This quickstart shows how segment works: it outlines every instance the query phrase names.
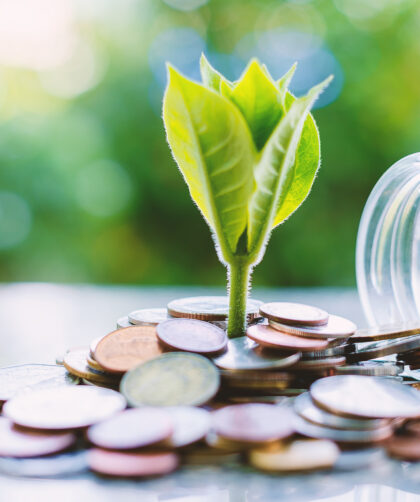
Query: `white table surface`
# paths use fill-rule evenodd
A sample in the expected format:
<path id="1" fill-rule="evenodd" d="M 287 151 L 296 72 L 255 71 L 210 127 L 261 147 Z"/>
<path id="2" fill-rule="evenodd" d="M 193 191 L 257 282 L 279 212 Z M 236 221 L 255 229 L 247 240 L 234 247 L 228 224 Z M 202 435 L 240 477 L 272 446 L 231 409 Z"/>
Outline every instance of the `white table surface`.
<path id="1" fill-rule="evenodd" d="M 334 472 L 280 476 L 262 474 L 249 468 L 236 466 L 186 467 L 167 477 L 136 482 L 130 481 L 105 480 L 88 473 L 59 479 L 37 479 L 0 476 L 0 502 L 37 501 L 82 502 L 86 501 L 151 502 L 163 501 L 190 502 L 243 502 L 296 501 L 355 502 L 405 502 L 420 501 L 420 465 L 386 460 L 371 468 L 348 472 Z M 6 284 L 0 286 L 0 366 L 24 363 L 54 363 L 55 357 L 70 347 L 86 345 L 94 338 L 114 329 L 116 319 L 138 308 L 165 306 L 168 301 L 175 298 L 208 294 L 224 294 L 222 289 L 138 287 L 72 286 L 49 284 Z M 253 298 L 269 301 L 280 300 L 295 301 L 317 305 L 333 313 L 349 317 L 362 327 L 365 323 L 356 291 L 339 289 L 260 289 L 253 292 Z"/>

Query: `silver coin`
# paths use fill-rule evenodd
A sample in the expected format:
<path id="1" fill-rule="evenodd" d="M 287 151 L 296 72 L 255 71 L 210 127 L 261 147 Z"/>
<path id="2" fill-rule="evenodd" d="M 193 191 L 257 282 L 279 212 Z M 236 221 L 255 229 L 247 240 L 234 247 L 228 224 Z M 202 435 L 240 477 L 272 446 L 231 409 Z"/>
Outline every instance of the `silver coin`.
<path id="1" fill-rule="evenodd" d="M 210 430 L 211 420 L 211 415 L 207 410 L 191 406 L 176 406 L 164 408 L 170 415 L 174 428 L 172 436 L 164 442 L 165 446 L 172 448 L 179 448 L 196 442 L 204 438 Z"/>
<path id="2" fill-rule="evenodd" d="M 384 419 L 366 419 L 348 418 L 333 414 L 321 409 L 314 404 L 308 391 L 296 397 L 293 404 L 295 412 L 300 416 L 306 420 L 317 425 L 337 429 L 360 430 L 368 430 L 375 429 L 379 427 L 387 425 L 387 421 Z"/>
<path id="3" fill-rule="evenodd" d="M 106 419 L 115 413 L 124 409 L 126 405 L 124 397 L 118 392 L 108 389 L 90 386 L 63 386 L 32 391 L 34 392 L 21 394 L 8 401 L 3 407 L 3 414 L 16 424 L 35 429 L 60 430 L 82 428 Z"/>
<path id="4" fill-rule="evenodd" d="M 343 343 L 345 344 L 329 347 L 327 349 L 316 351 L 302 353 L 302 360 L 319 359 L 323 359 L 329 357 L 333 357 L 346 355 L 348 353 L 353 352 L 356 348 L 355 344 L 349 343 Z"/>
<path id="5" fill-rule="evenodd" d="M 358 450 L 352 450 L 342 451 L 338 459 L 334 465 L 334 469 L 345 471 L 364 469 L 368 469 L 372 467 L 377 467 L 382 463 L 388 459 L 383 448 L 379 447 L 374 447 L 372 448 L 365 448 Z"/>
<path id="6" fill-rule="evenodd" d="M 356 364 L 337 367 L 337 374 L 377 376 L 397 376 L 403 371 L 404 367 L 401 363 L 397 363 L 392 361 L 375 361 L 364 361 Z"/>
<path id="7" fill-rule="evenodd" d="M 329 357 L 321 359 L 321 358 L 317 359 L 303 360 L 298 361 L 291 369 L 293 371 L 316 371 L 325 370 L 338 367 L 346 364 L 346 358 L 343 356 L 336 356 L 334 357 Z"/>
<path id="8" fill-rule="evenodd" d="M 221 369 L 236 370 L 254 370 L 259 369 L 261 370 L 273 368 L 282 368 L 290 366 L 294 364 L 300 359 L 301 353 L 298 352 L 285 355 L 270 351 L 265 350 L 247 337 L 243 336 L 228 341 L 226 352 L 217 357 L 213 358 L 213 362 Z"/>
<path id="9" fill-rule="evenodd" d="M 328 439 L 336 442 L 358 444 L 373 443 L 383 441 L 393 435 L 393 428 L 390 426 L 384 426 L 379 428 L 367 430 L 349 430 L 335 429 L 314 424 L 297 415 L 296 415 L 293 424 L 296 432 L 305 436 L 317 439 Z"/>
<path id="10" fill-rule="evenodd" d="M 133 326 L 134 323 L 131 323 L 128 316 L 125 316 L 118 319 L 116 325 L 117 329 L 119 329 Z M 92 347 L 96 348 L 97 343 L 92 345 L 94 346 Z M 96 341 L 99 342 L 99 339 Z"/>
<path id="11" fill-rule="evenodd" d="M 186 317 L 210 321 L 222 321 L 227 319 L 229 310 L 229 298 L 224 296 L 204 296 L 200 297 L 196 297 L 184 298 L 171 301 L 167 306 L 169 315 L 176 317 Z M 262 302 L 255 300 L 247 299 L 247 316 L 249 320 L 259 316 L 259 308 Z"/>
<path id="12" fill-rule="evenodd" d="M 342 317 L 334 315 L 330 315 L 327 324 L 319 326 L 293 326 L 269 320 L 269 324 L 276 329 L 283 332 L 300 336 L 318 338 L 348 338 L 356 331 L 357 327 L 352 321 Z"/>
<path id="13" fill-rule="evenodd" d="M 313 383 L 310 388 L 311 397 L 317 405 L 333 413 L 366 418 L 380 418 L 415 417 L 420 416 L 420 394 L 417 390 L 386 378 L 355 375 L 339 375 L 320 379 Z"/>
<path id="14" fill-rule="evenodd" d="M 166 308 L 149 308 L 147 309 L 142 309 L 132 312 L 128 315 L 128 319 L 131 324 L 140 325 L 144 325 L 155 326 L 160 323 L 170 319 L 170 317 Z"/>
<path id="15" fill-rule="evenodd" d="M 87 451 L 76 451 L 40 458 L 22 459 L 0 458 L 0 473 L 11 476 L 26 477 L 58 477 L 83 473 L 88 470 Z"/>
<path id="16" fill-rule="evenodd" d="M 349 362 L 355 362 L 368 360 L 382 357 L 394 354 L 398 354 L 412 351 L 420 348 L 420 334 L 392 340 L 386 340 L 377 342 L 365 343 L 356 345 L 356 351 L 348 354 L 346 356 Z"/>
<path id="17" fill-rule="evenodd" d="M 57 365 L 31 364 L 23 364 L 25 365 L 11 366 L 0 368 L 0 402 L 9 400 L 20 393 L 33 390 L 40 387 L 53 387 L 65 385 L 73 385 L 79 381 L 71 376 L 63 366 Z"/>

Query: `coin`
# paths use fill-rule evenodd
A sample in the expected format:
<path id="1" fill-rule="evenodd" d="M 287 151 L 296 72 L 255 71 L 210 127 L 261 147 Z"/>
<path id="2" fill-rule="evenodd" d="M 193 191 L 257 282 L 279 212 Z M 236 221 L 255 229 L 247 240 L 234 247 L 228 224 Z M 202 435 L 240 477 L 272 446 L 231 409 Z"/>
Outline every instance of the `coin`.
<path id="1" fill-rule="evenodd" d="M 165 345 L 176 350 L 206 354 L 218 353 L 225 349 L 227 342 L 227 337 L 225 332 L 219 328 L 207 322 L 193 319 L 183 319 L 179 318 L 165 321 L 159 324 L 156 328 L 157 335 L 160 341 Z"/>
<path id="2" fill-rule="evenodd" d="M 409 436 L 395 436 L 386 444 L 386 448 L 387 452 L 390 456 L 395 457 L 402 460 L 413 461 L 420 461 L 420 438 L 415 436 Z"/>
<path id="3" fill-rule="evenodd" d="M 331 428 L 355 430 L 369 430 L 378 428 L 387 425 L 388 422 L 384 419 L 370 419 L 348 418 L 330 413 L 316 406 L 311 399 L 309 392 L 306 392 L 296 397 L 293 403 L 294 409 L 299 416 L 314 424 Z"/>
<path id="4" fill-rule="evenodd" d="M 168 313 L 166 308 L 150 308 L 148 309 L 142 309 L 132 312 L 128 315 L 128 319 L 131 324 L 137 325 L 141 325 L 156 326 L 161 323 L 169 319 Z"/>
<path id="5" fill-rule="evenodd" d="M 376 342 L 360 344 L 357 344 L 355 352 L 350 353 L 346 356 L 349 362 L 355 362 L 378 358 L 394 354 L 397 354 L 412 351 L 420 348 L 420 335 L 415 335 L 393 340 L 387 340 Z"/>
<path id="6" fill-rule="evenodd" d="M 356 350 L 356 345 L 351 343 L 343 343 L 345 344 L 329 347 L 327 349 L 316 351 L 306 352 L 302 353 L 302 360 L 317 359 L 323 359 L 329 357 L 343 356 L 347 354 Z"/>
<path id="7" fill-rule="evenodd" d="M 242 460 L 241 453 L 236 452 L 226 451 L 203 445 L 199 447 L 183 452 L 182 459 L 183 464 L 192 465 L 221 465 L 226 466 L 230 464 L 237 464 Z"/>
<path id="8" fill-rule="evenodd" d="M 88 426 L 105 419 L 125 408 L 126 404 L 124 397 L 116 391 L 108 389 L 90 386 L 63 386 L 37 390 L 27 394 L 18 395 L 7 402 L 3 408 L 3 414 L 15 423 L 28 428 L 54 430 L 74 429 Z"/>
<path id="9" fill-rule="evenodd" d="M 55 365 L 33 364 L 23 364 L 25 365 L 12 366 L 0 368 L 0 402 L 9 400 L 20 392 L 29 391 L 41 386 L 46 387 L 61 386 L 67 384 L 72 385 L 78 381 L 69 375 L 66 369 L 61 366 Z"/>
<path id="10" fill-rule="evenodd" d="M 89 349 L 86 347 L 82 347 L 69 350 L 65 355 L 64 360 L 64 367 L 72 374 L 77 376 L 77 377 L 89 380 L 93 382 L 109 384 L 115 383 L 115 377 L 104 372 L 89 367 L 87 363 L 87 358 L 89 355 Z"/>
<path id="11" fill-rule="evenodd" d="M 89 347 L 90 351 L 90 356 L 93 357 L 94 357 L 94 355 L 97 345 L 99 342 L 103 337 L 102 335 L 102 337 L 98 337 L 93 340 L 92 341 Z"/>
<path id="12" fill-rule="evenodd" d="M 290 370 L 297 371 L 317 371 L 324 370 L 341 366 L 346 364 L 346 358 L 343 356 L 339 356 L 335 357 L 329 357 L 322 359 L 301 360 L 296 363 Z"/>
<path id="13" fill-rule="evenodd" d="M 293 432 L 291 411 L 286 408 L 269 404 L 253 403 L 248 404 L 238 404 L 225 407 L 213 412 L 213 426 L 215 433 L 224 438 L 245 443 L 263 443 L 275 441 L 290 436 Z"/>
<path id="14" fill-rule="evenodd" d="M 349 365 L 345 365 L 337 368 L 337 374 L 353 374 L 373 376 L 396 376 L 400 374 L 404 369 L 404 365 L 390 361 L 365 361 L 357 364 Z"/>
<path id="15" fill-rule="evenodd" d="M 297 303 L 283 302 L 271 302 L 260 305 L 260 311 L 261 315 L 269 319 L 282 323 L 290 325 L 297 325 L 314 326 L 325 325 L 328 321 L 329 316 L 327 312 L 316 307 Z"/>
<path id="16" fill-rule="evenodd" d="M 189 406 L 176 406 L 164 408 L 170 415 L 174 428 L 172 435 L 168 439 L 164 441 L 165 445 L 171 448 L 178 448 L 187 446 L 204 438 L 209 431 L 211 421 L 209 412 L 205 409 Z"/>
<path id="17" fill-rule="evenodd" d="M 173 433 L 173 427 L 170 415 L 163 410 L 146 407 L 127 410 L 112 416 L 106 420 L 92 426 L 88 429 L 87 436 L 90 442 L 99 447 L 107 449 L 115 449 L 122 450 L 133 449 L 142 447 L 157 443 L 166 439 Z"/>
<path id="18" fill-rule="evenodd" d="M 119 329 L 108 334 L 99 341 L 94 352 L 94 359 L 107 371 L 113 373 L 121 374 L 126 372 L 143 362 L 156 358 L 164 352 L 156 335 L 156 331 L 155 327 L 149 326 L 134 326 L 127 328 Z"/>
<path id="19" fill-rule="evenodd" d="M 227 351 L 221 355 L 213 358 L 213 361 L 219 368 L 231 370 L 260 370 L 278 368 L 284 368 L 293 365 L 302 357 L 300 352 L 286 354 L 282 354 L 278 352 L 269 351 L 263 348 L 246 336 L 242 336 L 228 341 L 227 347 Z"/>
<path id="20" fill-rule="evenodd" d="M 46 478 L 79 474 L 88 469 L 87 458 L 87 452 L 81 450 L 38 458 L 0 458 L 0 473 L 12 476 L 40 478 L 46 477 Z"/>
<path id="21" fill-rule="evenodd" d="M 118 319 L 116 325 L 117 329 L 120 329 L 133 326 L 136 323 L 131 323 L 128 316 L 125 316 Z M 98 341 L 99 343 L 99 338 Z M 94 354 L 94 351 L 93 352 Z"/>
<path id="22" fill-rule="evenodd" d="M 342 451 L 337 461 L 334 466 L 335 470 L 347 471 L 351 470 L 368 469 L 372 467 L 376 468 L 384 462 L 386 458 L 382 447 L 373 447 L 369 448 L 363 447 L 365 448 L 353 450 L 353 449 Z"/>
<path id="23" fill-rule="evenodd" d="M 328 347 L 328 341 L 311 338 L 306 338 L 283 333 L 267 325 L 259 324 L 248 327 L 246 335 L 251 339 L 263 346 L 280 350 L 291 351 L 289 350 L 302 352 L 307 351 L 311 351 L 324 349 Z"/>
<path id="24" fill-rule="evenodd" d="M 223 321 L 227 319 L 229 310 L 229 298 L 222 296 L 203 296 L 201 297 L 193 297 L 180 299 L 171 301 L 167 306 L 168 312 L 171 316 L 176 317 L 192 318 L 207 321 Z M 248 320 L 252 319 L 259 316 L 259 308 L 262 302 L 256 300 L 248 299 L 246 311 Z"/>
<path id="25" fill-rule="evenodd" d="M 174 352 L 165 354 L 157 358 L 143 363 L 127 373 L 122 379 L 120 389 L 131 406 L 140 406 L 144 405 L 159 406 L 192 405 L 198 406 L 207 402 L 216 394 L 219 388 L 220 378 L 217 368 L 207 359 L 200 355 L 181 352 Z"/>
<path id="26" fill-rule="evenodd" d="M 404 425 L 404 430 L 409 433 L 413 435 L 420 436 L 420 420 L 413 420 L 406 422 Z"/>
<path id="27" fill-rule="evenodd" d="M 75 434 L 70 433 L 54 434 L 46 434 L 46 433 L 22 431 L 13 426 L 12 422 L 6 418 L 0 416 L 0 456 L 5 457 L 13 457 L 17 458 L 32 457 L 48 455 L 62 451 L 68 448 L 74 444 L 76 440 Z"/>
<path id="28" fill-rule="evenodd" d="M 95 359 L 90 356 L 90 353 L 88 353 L 86 359 L 87 364 L 89 367 L 90 368 L 94 370 L 104 372 L 104 369 L 97 363 Z"/>
<path id="29" fill-rule="evenodd" d="M 320 439 L 322 440 L 295 440 L 286 445 L 278 444 L 271 448 L 259 449 L 250 450 L 248 457 L 250 464 L 254 467 L 263 471 L 276 472 L 290 472 L 314 470 L 325 469 L 331 468 L 337 460 L 340 454 L 340 450 L 334 442 Z"/>
<path id="30" fill-rule="evenodd" d="M 178 466 L 178 456 L 173 453 L 125 453 L 110 451 L 95 448 L 88 451 L 88 463 L 91 470 L 100 474 L 109 476 L 128 477 L 147 477 L 167 474 L 175 470 Z"/>
<path id="31" fill-rule="evenodd" d="M 314 424 L 298 416 L 296 416 L 293 424 L 296 432 L 302 435 L 316 439 L 326 439 L 340 443 L 363 444 L 380 442 L 385 440 L 392 436 L 393 430 L 391 426 L 387 425 L 374 429 L 357 430 L 343 429 L 335 429 Z"/>
<path id="32" fill-rule="evenodd" d="M 413 323 L 402 323 L 390 324 L 362 329 L 358 329 L 351 338 L 354 343 L 376 341 L 391 339 L 420 334 L 420 322 L 415 322 Z"/>
<path id="33" fill-rule="evenodd" d="M 420 394 L 413 388 L 385 378 L 356 375 L 338 375 L 318 380 L 311 385 L 310 392 L 315 404 L 331 412 L 351 416 L 371 418 L 382 418 L 413 417 L 420 416 Z"/>
<path id="34" fill-rule="evenodd" d="M 348 338 L 355 332 L 357 328 L 355 324 L 351 321 L 342 317 L 334 315 L 329 315 L 328 322 L 327 324 L 320 326 L 293 326 L 271 320 L 269 320 L 270 326 L 282 332 L 298 336 L 318 338 L 324 339 L 325 338 Z"/>

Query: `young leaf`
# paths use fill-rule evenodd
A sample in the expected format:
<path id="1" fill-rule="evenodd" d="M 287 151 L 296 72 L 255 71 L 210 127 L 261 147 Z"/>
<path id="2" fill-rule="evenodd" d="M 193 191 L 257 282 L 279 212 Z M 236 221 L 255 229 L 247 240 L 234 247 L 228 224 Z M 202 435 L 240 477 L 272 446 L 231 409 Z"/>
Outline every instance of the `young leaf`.
<path id="1" fill-rule="evenodd" d="M 240 79 L 231 90 L 225 88 L 221 91 L 227 97 L 239 108 L 246 120 L 251 131 L 257 149 L 260 151 L 275 128 L 284 112 L 281 95 L 275 84 L 255 59 L 249 65 Z"/>
<path id="2" fill-rule="evenodd" d="M 229 81 L 216 70 L 212 66 L 207 59 L 203 53 L 200 58 L 200 71 L 202 79 L 204 86 L 208 88 L 213 90 L 218 93 L 220 92 L 220 87 L 222 82 L 228 86 L 232 85 Z"/>
<path id="3" fill-rule="evenodd" d="M 332 77 L 312 88 L 307 95 L 294 101 L 289 110 L 279 123 L 263 150 L 260 161 L 254 170 L 256 188 L 252 196 L 249 207 L 248 242 L 248 249 L 252 252 L 259 253 L 275 220 L 278 210 L 286 199 L 287 193 L 292 183 L 294 172 L 293 168 L 295 160 L 296 151 L 300 140 L 304 123 L 310 108 L 318 96 L 327 85 Z"/>
<path id="4" fill-rule="evenodd" d="M 281 223 L 293 213 L 303 202 L 309 194 L 315 179 L 320 163 L 320 142 L 318 130 L 312 115 L 308 114 L 304 124 L 300 141 L 297 149 L 293 171 L 293 179 L 285 198 L 278 208 L 273 224 L 273 228 Z M 286 103 L 286 108 L 289 108 L 296 98 L 287 92 Z"/>
<path id="5" fill-rule="evenodd" d="M 216 234 L 225 260 L 234 255 L 239 239 L 247 226 L 247 207 L 253 188 L 253 180 L 252 171 L 255 155 L 252 139 L 246 123 L 238 109 L 230 102 L 223 97 L 204 87 L 187 79 L 169 67 L 169 82 L 164 96 L 163 115 L 168 141 L 175 159 L 189 187 L 191 196 L 198 206 L 210 226 Z"/>
<path id="6" fill-rule="evenodd" d="M 281 95 L 282 105 L 286 107 L 286 98 L 288 94 L 287 91 L 289 85 L 293 77 L 297 67 L 297 63 L 294 63 L 292 66 L 276 83 Z"/>

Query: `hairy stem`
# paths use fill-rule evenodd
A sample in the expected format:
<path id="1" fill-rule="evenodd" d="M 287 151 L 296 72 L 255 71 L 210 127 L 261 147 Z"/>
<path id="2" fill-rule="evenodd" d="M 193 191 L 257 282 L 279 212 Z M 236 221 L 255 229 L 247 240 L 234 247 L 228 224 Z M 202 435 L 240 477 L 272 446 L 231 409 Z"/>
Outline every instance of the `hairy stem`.
<path id="1" fill-rule="evenodd" d="M 244 335 L 246 324 L 246 306 L 250 276 L 252 266 L 242 261 L 232 262 L 228 267 L 229 277 L 229 305 L 228 328 L 227 332 L 229 338 L 233 338 Z"/>

